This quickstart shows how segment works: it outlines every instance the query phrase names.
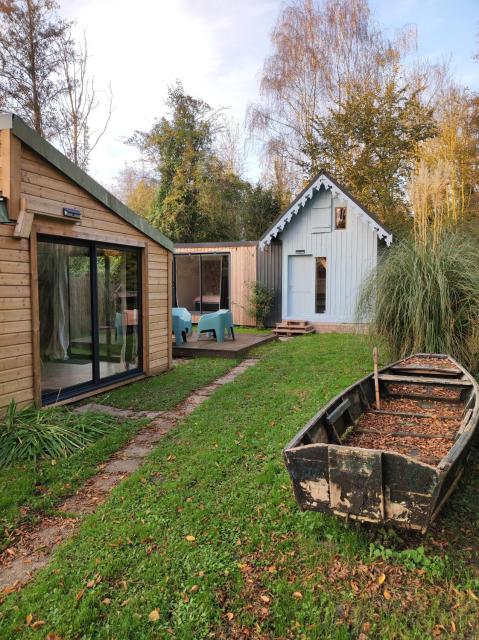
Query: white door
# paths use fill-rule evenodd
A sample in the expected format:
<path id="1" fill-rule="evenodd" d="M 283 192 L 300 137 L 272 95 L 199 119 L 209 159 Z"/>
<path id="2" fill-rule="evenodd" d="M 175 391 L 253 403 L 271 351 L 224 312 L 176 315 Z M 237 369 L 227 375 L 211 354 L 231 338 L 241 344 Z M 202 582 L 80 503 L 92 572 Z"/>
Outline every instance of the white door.
<path id="1" fill-rule="evenodd" d="M 288 318 L 301 319 L 311 317 L 314 313 L 314 268 L 315 264 L 313 256 L 307 256 L 300 255 L 296 256 L 288 256 Z"/>

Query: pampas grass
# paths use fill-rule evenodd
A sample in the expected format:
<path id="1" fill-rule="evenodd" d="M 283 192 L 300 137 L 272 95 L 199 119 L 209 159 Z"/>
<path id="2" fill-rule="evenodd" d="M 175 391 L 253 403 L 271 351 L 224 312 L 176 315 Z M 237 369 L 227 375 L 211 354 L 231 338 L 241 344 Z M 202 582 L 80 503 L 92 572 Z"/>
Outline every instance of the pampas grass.
<path id="1" fill-rule="evenodd" d="M 371 320 L 371 335 L 386 342 L 392 357 L 400 358 L 416 352 L 447 353 L 472 370 L 477 371 L 479 351 L 479 246 L 464 233 L 443 231 L 441 235 L 431 234 L 423 237 L 421 242 L 415 242 L 414 238 L 402 239 L 385 252 L 374 271 L 364 284 L 359 298 L 357 314 L 359 321 Z"/>

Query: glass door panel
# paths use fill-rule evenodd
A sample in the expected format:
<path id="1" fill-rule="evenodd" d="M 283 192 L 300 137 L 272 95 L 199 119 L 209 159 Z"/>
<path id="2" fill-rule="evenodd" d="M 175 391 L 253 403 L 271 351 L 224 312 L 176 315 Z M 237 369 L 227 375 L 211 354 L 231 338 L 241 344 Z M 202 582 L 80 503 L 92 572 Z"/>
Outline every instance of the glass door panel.
<path id="1" fill-rule="evenodd" d="M 38 241 L 38 272 L 40 336 L 41 382 L 43 395 L 55 394 L 60 395 L 65 388 L 86 384 L 93 381 L 93 332 L 91 308 L 91 247 L 79 245 L 46 241 Z"/>
<path id="2" fill-rule="evenodd" d="M 220 309 L 221 297 L 222 269 L 222 256 L 212 255 L 201 255 L 201 288 L 202 298 L 201 311 L 204 313 L 213 312 Z"/>
<path id="3" fill-rule="evenodd" d="M 191 312 L 201 312 L 201 296 L 200 255 L 175 255 L 176 275 L 176 295 L 178 307 L 183 307 L 187 309 Z"/>
<path id="4" fill-rule="evenodd" d="M 96 254 L 99 361 L 99 379 L 107 378 L 138 369 L 140 365 L 140 303 L 139 252 L 134 249 L 98 246 Z"/>

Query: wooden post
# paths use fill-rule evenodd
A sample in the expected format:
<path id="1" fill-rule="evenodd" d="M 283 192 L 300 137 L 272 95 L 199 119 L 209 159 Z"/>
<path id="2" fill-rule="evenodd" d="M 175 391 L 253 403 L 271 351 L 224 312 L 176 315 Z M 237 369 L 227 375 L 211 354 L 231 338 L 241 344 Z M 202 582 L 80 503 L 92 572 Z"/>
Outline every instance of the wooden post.
<path id="1" fill-rule="evenodd" d="M 373 351 L 374 373 L 375 398 L 376 400 L 376 409 L 380 411 L 380 399 L 379 390 L 378 367 L 378 348 L 374 347 Z"/>

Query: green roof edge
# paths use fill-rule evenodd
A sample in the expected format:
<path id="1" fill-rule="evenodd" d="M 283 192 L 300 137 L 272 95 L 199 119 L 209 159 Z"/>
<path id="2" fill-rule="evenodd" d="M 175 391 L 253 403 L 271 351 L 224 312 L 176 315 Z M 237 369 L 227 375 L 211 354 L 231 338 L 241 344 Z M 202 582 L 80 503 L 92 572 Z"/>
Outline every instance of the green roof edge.
<path id="1" fill-rule="evenodd" d="M 85 172 L 73 163 L 57 149 L 30 127 L 19 117 L 14 114 L 0 114 L 0 129 L 11 129 L 14 135 L 53 165 L 60 171 L 79 185 L 100 202 L 138 230 L 168 250 L 174 252 L 173 242 L 123 203 Z"/>

